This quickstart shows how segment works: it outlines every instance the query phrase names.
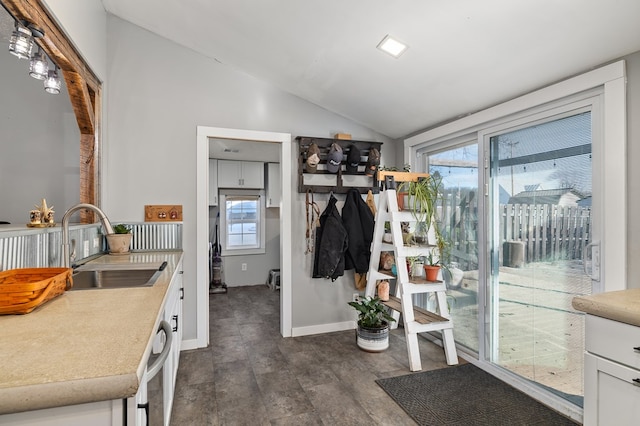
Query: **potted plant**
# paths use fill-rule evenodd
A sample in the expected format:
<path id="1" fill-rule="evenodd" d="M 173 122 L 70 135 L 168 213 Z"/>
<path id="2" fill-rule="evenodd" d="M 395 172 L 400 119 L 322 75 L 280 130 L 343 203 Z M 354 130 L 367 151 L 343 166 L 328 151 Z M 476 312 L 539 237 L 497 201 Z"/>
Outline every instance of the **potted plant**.
<path id="1" fill-rule="evenodd" d="M 108 245 L 110 254 L 127 254 L 130 250 L 130 246 L 132 238 L 131 229 L 128 225 L 119 224 L 114 226 L 113 225 L 114 234 L 110 234 L 106 235 Z"/>
<path id="2" fill-rule="evenodd" d="M 418 277 L 422 275 L 422 273 L 424 262 L 424 256 L 420 255 L 415 256 L 407 256 L 406 259 L 408 271 L 410 277 Z"/>
<path id="3" fill-rule="evenodd" d="M 403 206 L 411 211 L 413 216 L 417 221 L 416 230 L 420 229 L 425 236 L 433 222 L 439 198 L 442 196 L 442 177 L 437 173 L 428 176 L 419 178 L 417 181 L 406 181 L 401 183 L 398 188 L 398 193 L 402 194 L 403 198 L 406 197 L 406 202 L 402 202 Z"/>
<path id="4" fill-rule="evenodd" d="M 369 352 L 380 352 L 386 350 L 389 346 L 389 323 L 395 320 L 387 311 L 385 306 L 378 297 L 364 297 L 356 301 L 348 302 L 349 305 L 355 308 L 358 312 L 358 326 L 356 330 L 356 339 L 358 347 L 363 350 Z"/>
<path id="5" fill-rule="evenodd" d="M 440 259 L 437 259 L 434 255 L 435 248 L 426 256 L 426 260 L 424 264 L 425 276 L 426 281 L 437 281 L 439 272 L 441 267 Z"/>
<path id="6" fill-rule="evenodd" d="M 393 241 L 390 222 L 386 221 L 385 224 L 384 229 L 385 227 L 385 232 L 383 236 L 383 242 L 388 243 L 392 243 Z"/>

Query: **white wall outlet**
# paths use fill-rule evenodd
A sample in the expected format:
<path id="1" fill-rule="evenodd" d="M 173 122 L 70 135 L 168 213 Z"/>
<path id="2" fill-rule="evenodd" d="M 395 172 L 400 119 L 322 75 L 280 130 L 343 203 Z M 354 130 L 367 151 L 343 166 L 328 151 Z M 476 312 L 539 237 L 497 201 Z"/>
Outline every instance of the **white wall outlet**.
<path id="1" fill-rule="evenodd" d="M 95 249 L 99 248 L 100 244 L 100 239 L 99 237 L 95 237 L 94 239 L 93 237 L 93 248 Z"/>
<path id="2" fill-rule="evenodd" d="M 247 263 L 242 263 L 241 266 L 241 270 L 243 271 L 247 271 Z"/>
<path id="3" fill-rule="evenodd" d="M 83 257 L 85 258 L 89 256 L 89 249 L 90 247 L 89 242 L 88 240 L 84 240 L 83 243 Z"/>
<path id="4" fill-rule="evenodd" d="M 358 293 L 353 293 L 352 297 L 352 301 L 354 302 L 358 302 L 360 298 L 360 294 Z"/>

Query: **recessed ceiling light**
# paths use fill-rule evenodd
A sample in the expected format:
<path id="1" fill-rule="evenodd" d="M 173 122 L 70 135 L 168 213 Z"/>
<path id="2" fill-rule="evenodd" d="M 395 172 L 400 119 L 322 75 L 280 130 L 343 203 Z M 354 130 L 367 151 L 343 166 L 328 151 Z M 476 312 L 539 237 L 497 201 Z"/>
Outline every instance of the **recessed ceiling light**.
<path id="1" fill-rule="evenodd" d="M 395 39 L 389 35 L 386 35 L 382 40 L 377 46 L 377 48 L 387 53 L 396 58 L 400 56 L 405 52 L 408 47 L 407 45 Z"/>

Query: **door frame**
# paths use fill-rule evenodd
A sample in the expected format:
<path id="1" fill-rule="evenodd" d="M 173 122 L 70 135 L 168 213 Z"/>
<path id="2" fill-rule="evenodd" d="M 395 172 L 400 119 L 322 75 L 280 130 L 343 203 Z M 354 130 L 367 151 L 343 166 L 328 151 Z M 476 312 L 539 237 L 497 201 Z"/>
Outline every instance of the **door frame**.
<path id="1" fill-rule="evenodd" d="M 208 254 L 209 232 L 208 198 L 209 190 L 209 138 L 244 140 L 269 143 L 278 143 L 280 147 L 281 198 L 280 211 L 280 331 L 283 337 L 290 337 L 292 326 L 292 273 L 291 256 L 292 190 L 292 145 L 291 134 L 283 133 L 201 126 L 197 126 L 196 151 L 196 244 L 197 318 L 196 330 L 199 347 L 206 347 L 209 343 L 209 263 Z"/>
<path id="2" fill-rule="evenodd" d="M 404 162 L 417 171 L 424 171 L 425 164 L 420 159 L 425 147 L 432 147 L 440 143 L 467 135 L 476 134 L 479 148 L 484 147 L 484 132 L 499 123 L 513 119 L 519 115 L 594 89 L 600 88 L 602 92 L 602 126 L 598 131 L 606 149 L 601 153 L 602 159 L 601 181 L 592 183 L 599 186 L 602 199 L 601 235 L 607 235 L 607 241 L 601 241 L 601 280 L 606 286 L 606 291 L 626 289 L 627 271 L 627 203 L 626 146 L 627 142 L 626 79 L 625 61 L 621 60 L 544 88 L 413 136 L 404 140 Z M 486 340 L 486 289 L 479 289 L 478 299 L 480 303 L 478 317 L 480 354 L 468 354 L 460 347 L 460 356 L 509 384 L 575 420 L 582 421 L 583 410 L 485 361 Z M 479 276 L 486 276 L 486 253 L 488 249 L 485 241 L 479 257 Z M 479 214 L 485 217 L 485 197 L 480 197 Z M 486 189 L 485 173 L 480 173 L 479 187 Z M 482 219 L 478 227 L 485 228 L 487 224 Z M 479 229 L 480 235 L 486 235 L 485 229 Z M 487 158 L 480 151 L 479 158 Z M 483 167 L 489 166 L 484 162 Z"/>

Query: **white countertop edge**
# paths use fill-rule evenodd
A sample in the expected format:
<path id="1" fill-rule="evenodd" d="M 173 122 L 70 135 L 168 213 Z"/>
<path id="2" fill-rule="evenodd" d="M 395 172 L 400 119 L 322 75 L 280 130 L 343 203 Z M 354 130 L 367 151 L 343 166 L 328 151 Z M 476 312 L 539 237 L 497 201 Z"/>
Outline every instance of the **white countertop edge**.
<path id="1" fill-rule="evenodd" d="M 126 374 L 128 375 L 113 376 L 70 381 L 0 389 L 0 414 L 6 414 L 72 405 L 127 398 L 136 394 L 140 384 L 137 374 Z"/>
<path id="2" fill-rule="evenodd" d="M 624 290 L 576 297 L 572 298 L 572 306 L 577 310 L 607 319 L 631 325 L 640 327 L 640 289 L 628 289 Z"/>

